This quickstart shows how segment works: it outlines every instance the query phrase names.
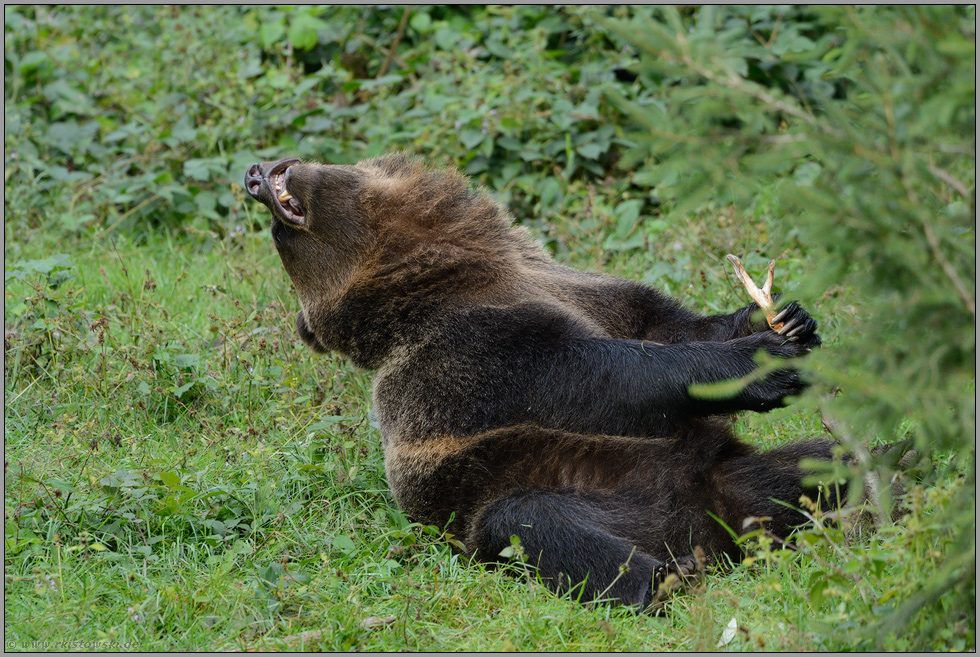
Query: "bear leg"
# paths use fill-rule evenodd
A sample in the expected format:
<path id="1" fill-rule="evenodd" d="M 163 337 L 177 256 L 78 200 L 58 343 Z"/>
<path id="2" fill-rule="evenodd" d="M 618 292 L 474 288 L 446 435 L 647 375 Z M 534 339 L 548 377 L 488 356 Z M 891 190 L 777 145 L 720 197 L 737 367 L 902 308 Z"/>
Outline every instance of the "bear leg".
<path id="1" fill-rule="evenodd" d="M 514 546 L 513 535 L 519 539 L 521 561 L 536 572 L 542 583 L 559 594 L 571 593 L 583 602 L 614 601 L 642 609 L 674 590 L 697 571 L 694 559 L 687 555 L 669 565 L 641 551 L 632 542 L 608 530 L 626 520 L 600 501 L 569 492 L 522 491 L 490 502 L 477 515 L 468 533 L 467 545 L 479 561 L 505 562 L 506 549 Z M 666 581 L 671 591 L 659 590 Z"/>

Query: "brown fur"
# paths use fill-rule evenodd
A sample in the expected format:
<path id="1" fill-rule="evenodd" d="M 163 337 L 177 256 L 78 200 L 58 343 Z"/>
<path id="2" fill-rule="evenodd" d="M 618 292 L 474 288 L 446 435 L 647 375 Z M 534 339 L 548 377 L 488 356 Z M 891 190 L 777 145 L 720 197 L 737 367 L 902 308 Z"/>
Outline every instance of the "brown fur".
<path id="1" fill-rule="evenodd" d="M 434 170 L 403 156 L 389 156 L 346 167 L 287 161 L 252 166 L 246 176 L 246 189 L 271 209 L 276 247 L 301 299 L 297 332 L 314 350 L 344 352 L 359 366 L 377 370 L 373 396 L 385 449 L 387 479 L 400 506 L 419 522 L 449 527 L 476 557 L 493 562 L 516 534 L 543 580 L 560 592 L 575 588 L 588 599 L 603 596 L 632 604 L 650 603 L 668 568 L 685 570 L 672 559 L 699 546 L 717 554 L 739 555 L 730 535 L 709 513 L 738 530 L 746 516 L 769 516 L 775 530 L 784 534 L 803 518 L 772 499 L 796 503 L 803 490 L 798 462 L 804 456 L 828 458 L 831 443 L 816 440 L 760 454 L 732 434 L 729 414 L 744 410 L 767 411 L 803 389 L 797 373 L 788 367 L 757 378 L 731 399 L 703 399 L 690 395 L 690 386 L 752 375 L 759 349 L 784 359 L 803 355 L 819 342 L 814 321 L 797 305 L 787 319 L 805 328 L 792 342 L 751 321 L 752 306 L 724 315 L 700 316 L 648 286 L 602 274 L 577 271 L 557 264 L 497 203 L 454 171 Z M 271 189 L 280 174 L 293 200 L 280 203 Z"/>

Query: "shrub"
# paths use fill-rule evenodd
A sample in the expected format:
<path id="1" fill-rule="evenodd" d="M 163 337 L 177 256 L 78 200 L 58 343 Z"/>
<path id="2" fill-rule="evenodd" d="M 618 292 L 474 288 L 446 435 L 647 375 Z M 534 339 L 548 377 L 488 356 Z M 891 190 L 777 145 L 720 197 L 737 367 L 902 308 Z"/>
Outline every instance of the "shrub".
<path id="1" fill-rule="evenodd" d="M 636 144 L 620 164 L 637 170 L 632 183 L 654 190 L 671 216 L 689 212 L 709 200 L 750 214 L 762 205 L 780 214 L 775 252 L 791 241 L 809 254 L 808 280 L 797 292 L 805 301 L 854 291 L 857 308 L 850 312 L 838 303 L 844 320 L 833 333 L 833 347 L 822 351 L 811 369 L 820 389 L 840 385 L 844 391 L 828 410 L 854 428 L 838 436 L 861 459 L 849 476 L 858 490 L 870 469 L 889 477 L 888 467 L 869 457 L 867 441 L 892 442 L 910 435 L 920 453 L 950 455 L 954 470 L 975 473 L 975 9 L 971 7 L 891 7 L 725 8 L 708 6 L 684 14 L 672 9 L 636 8 L 628 19 L 605 19 L 600 22 L 636 51 L 637 84 L 630 97 L 612 88 L 606 93 L 641 126 L 628 135 Z M 948 593 L 952 601 L 937 605 L 951 622 L 975 607 L 975 490 L 964 484 L 946 507 L 935 511 L 952 538 L 947 568 L 885 618 L 890 629 L 904 631 L 912 614 Z M 920 637 L 921 645 L 933 645 L 929 634 Z"/>

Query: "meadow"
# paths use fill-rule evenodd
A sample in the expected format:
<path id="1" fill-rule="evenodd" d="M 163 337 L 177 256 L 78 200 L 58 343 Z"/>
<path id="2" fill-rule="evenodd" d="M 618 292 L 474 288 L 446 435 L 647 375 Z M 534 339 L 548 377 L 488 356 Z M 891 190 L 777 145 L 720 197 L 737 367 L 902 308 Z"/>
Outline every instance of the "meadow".
<path id="1" fill-rule="evenodd" d="M 580 7 L 275 7 L 6 7 L 5 11 L 4 580 L 5 650 L 654 651 L 975 650 L 975 9 L 971 7 L 595 9 Z M 564 263 L 645 281 L 703 312 L 728 312 L 748 303 L 724 256 L 736 252 L 756 277 L 775 258 L 777 288 L 803 303 L 820 322 L 825 346 L 804 365 L 815 385 L 792 407 L 738 419 L 738 432 L 762 448 L 826 433 L 828 412 L 842 421 L 841 447 L 866 456 L 833 475 L 862 483 L 870 474 L 902 486 L 830 517 L 801 503 L 801 529 L 784 542 L 759 529 L 743 535 L 744 562 L 714 564 L 702 584 L 669 600 L 657 616 L 557 598 L 525 572 L 471 563 L 452 549 L 455 536 L 402 515 L 387 489 L 379 434 L 371 423 L 371 375 L 336 355 L 313 355 L 294 334 L 298 302 L 270 239 L 268 213 L 245 194 L 241 181 L 249 163 L 291 155 L 346 164 L 398 149 L 462 170 L 491 192 Z M 871 458 L 866 449 L 899 440 L 915 445 L 922 458 L 904 472 Z"/>

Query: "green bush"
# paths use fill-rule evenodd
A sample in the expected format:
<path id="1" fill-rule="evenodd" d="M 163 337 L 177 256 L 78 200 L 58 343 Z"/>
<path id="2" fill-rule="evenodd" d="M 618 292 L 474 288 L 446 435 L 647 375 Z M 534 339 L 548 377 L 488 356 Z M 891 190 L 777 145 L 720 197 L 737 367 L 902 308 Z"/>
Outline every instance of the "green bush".
<path id="1" fill-rule="evenodd" d="M 911 436 L 919 453 L 951 457 L 950 468 L 975 476 L 975 251 L 975 8 L 917 7 L 702 8 L 685 14 L 669 9 L 635 9 L 631 18 L 601 21 L 636 52 L 637 85 L 630 97 L 612 88 L 607 93 L 640 126 L 627 136 L 636 143 L 620 164 L 636 170 L 632 183 L 654 189 L 674 216 L 686 214 L 710 201 L 750 215 L 761 208 L 778 215 L 776 253 L 789 243 L 798 244 L 810 259 L 806 282 L 796 292 L 808 306 L 823 296 L 853 292 L 855 307 L 810 368 L 819 389 L 842 388 L 841 396 L 823 410 L 846 421 L 839 438 L 862 459 L 849 475 L 859 491 L 868 470 L 889 478 L 891 469 L 869 457 L 867 442 L 893 442 Z M 951 625 L 975 608 L 975 490 L 966 484 L 936 515 L 946 530 L 947 567 L 922 585 L 922 592 L 882 616 L 891 630 L 907 630 L 907 620 L 925 604 L 939 605 Z M 933 646 L 934 635 L 922 634 L 917 645 Z M 888 499 L 879 501 L 887 514 Z"/>
<path id="2" fill-rule="evenodd" d="M 535 7 L 463 8 L 303 7 L 281 8 L 103 6 L 99 7 L 9 7 L 5 9 L 5 64 L 8 185 L 43 190 L 47 197 L 43 205 L 24 198 L 28 223 L 52 222 L 70 233 L 88 228 L 141 230 L 148 225 L 226 233 L 243 220 L 241 174 L 253 159 L 291 154 L 345 164 L 396 149 L 415 150 L 438 163 L 457 163 L 509 199 L 516 197 L 530 210 L 558 209 L 563 191 L 552 177 L 557 170 L 563 178 L 606 176 L 621 138 L 602 115 L 600 85 L 612 76 L 605 62 L 596 58 L 601 37 L 583 29 L 582 11 Z"/>

